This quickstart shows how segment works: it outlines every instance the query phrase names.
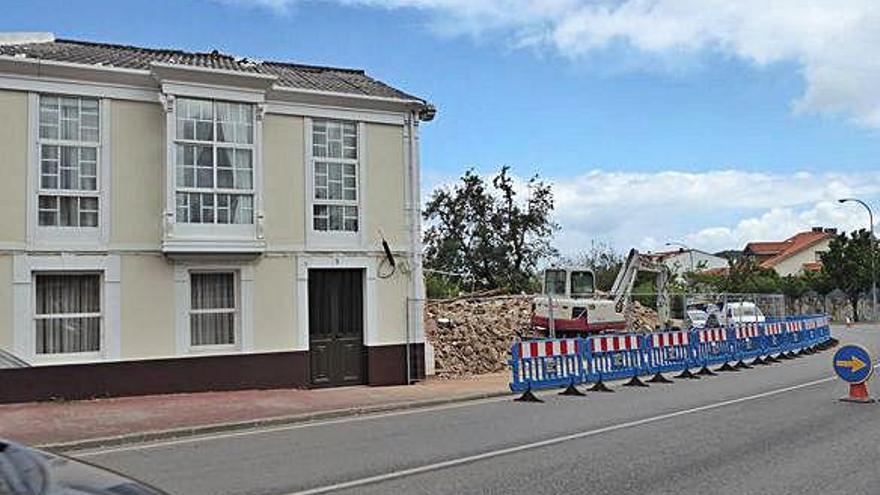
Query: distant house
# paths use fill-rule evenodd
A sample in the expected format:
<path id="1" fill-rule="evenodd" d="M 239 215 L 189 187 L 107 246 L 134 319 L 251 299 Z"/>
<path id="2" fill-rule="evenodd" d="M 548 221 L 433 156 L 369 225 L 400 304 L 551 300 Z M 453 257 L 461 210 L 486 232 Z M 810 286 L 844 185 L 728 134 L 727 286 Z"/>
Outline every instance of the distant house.
<path id="1" fill-rule="evenodd" d="M 669 268 L 672 274 L 679 277 L 688 272 L 701 272 L 721 268 L 726 268 L 728 265 L 728 260 L 723 257 L 703 251 L 694 249 L 681 249 L 666 252 L 654 253 L 651 255 L 656 261 L 662 263 Z"/>
<path id="2" fill-rule="evenodd" d="M 796 275 L 808 271 L 815 271 L 821 269 L 821 253 L 826 252 L 831 239 L 837 234 L 837 229 L 831 228 L 815 227 L 811 230 L 799 233 L 783 241 L 753 242 L 747 244 L 744 250 L 744 256 L 756 260 L 762 267 L 773 269 L 781 276 Z"/>

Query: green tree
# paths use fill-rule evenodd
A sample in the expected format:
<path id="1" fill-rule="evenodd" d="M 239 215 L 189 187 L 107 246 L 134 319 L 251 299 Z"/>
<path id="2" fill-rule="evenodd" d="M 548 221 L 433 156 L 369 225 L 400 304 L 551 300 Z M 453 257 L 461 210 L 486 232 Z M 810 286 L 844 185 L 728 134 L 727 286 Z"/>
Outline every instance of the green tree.
<path id="1" fill-rule="evenodd" d="M 786 298 L 786 303 L 789 311 L 797 313 L 799 306 L 798 304 L 803 296 L 807 294 L 811 289 L 805 275 L 788 275 L 779 279 L 779 284 L 780 290 Z"/>
<path id="2" fill-rule="evenodd" d="M 858 302 L 863 294 L 870 291 L 872 281 L 871 266 L 872 253 L 876 255 L 877 245 L 867 230 L 863 229 L 849 234 L 843 233 L 839 234 L 830 242 L 828 251 L 821 254 L 821 258 L 823 266 L 822 270 L 831 284 L 846 294 L 852 307 L 854 320 L 859 322 Z"/>
<path id="3" fill-rule="evenodd" d="M 822 310 L 827 313 L 826 300 L 827 296 L 834 291 L 835 287 L 828 274 L 825 270 L 820 270 L 818 271 L 807 271 L 803 276 L 804 281 L 811 290 L 821 297 L 822 301 Z"/>
<path id="4" fill-rule="evenodd" d="M 739 293 L 772 294 L 781 292 L 781 281 L 779 276 L 774 270 L 762 267 L 754 259 L 748 258 L 730 259 L 727 276 L 720 279 L 720 292 Z"/>
<path id="5" fill-rule="evenodd" d="M 435 189 L 423 213 L 427 228 L 424 235 L 425 253 L 425 265 L 427 269 L 462 274 L 459 284 L 479 290 L 502 288 L 514 292 L 535 290 L 535 272 L 539 262 L 557 254 L 551 243 L 553 234 L 559 227 L 550 219 L 554 206 L 551 186 L 534 176 L 520 188 L 509 173 L 509 167 L 504 167 L 487 182 L 472 170 L 468 170 L 453 187 Z M 524 191 L 524 199 L 517 191 Z"/>

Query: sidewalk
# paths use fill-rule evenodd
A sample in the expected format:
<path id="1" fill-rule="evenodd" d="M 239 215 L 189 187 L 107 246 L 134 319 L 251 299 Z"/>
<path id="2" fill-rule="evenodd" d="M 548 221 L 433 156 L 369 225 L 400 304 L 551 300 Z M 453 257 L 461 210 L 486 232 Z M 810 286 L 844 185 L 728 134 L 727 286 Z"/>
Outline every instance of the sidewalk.
<path id="1" fill-rule="evenodd" d="M 282 424 L 315 419 L 423 406 L 503 395 L 509 393 L 507 372 L 469 378 L 450 380 L 432 378 L 412 386 L 374 387 L 363 386 L 312 390 L 261 390 L 146 396 L 84 401 L 35 403 L 0 405 L 0 436 L 33 445 L 50 445 L 65 448 L 94 446 L 259 426 L 269 424 Z"/>

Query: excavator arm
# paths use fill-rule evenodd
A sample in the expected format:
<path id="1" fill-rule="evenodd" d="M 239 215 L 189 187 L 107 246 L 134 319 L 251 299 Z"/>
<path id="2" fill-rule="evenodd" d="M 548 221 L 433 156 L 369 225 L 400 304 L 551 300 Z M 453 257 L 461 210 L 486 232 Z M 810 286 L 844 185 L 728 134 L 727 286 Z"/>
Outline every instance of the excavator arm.
<path id="1" fill-rule="evenodd" d="M 620 313 L 627 313 L 628 304 L 637 276 L 641 272 L 652 272 L 657 274 L 656 280 L 657 308 L 659 319 L 662 324 L 667 322 L 670 316 L 668 298 L 666 288 L 669 278 L 669 269 L 664 264 L 656 262 L 651 258 L 640 253 L 635 249 L 631 249 L 627 256 L 626 261 L 619 272 L 612 287 L 611 293 L 615 306 L 615 310 Z M 626 319 L 629 320 L 629 314 Z"/>

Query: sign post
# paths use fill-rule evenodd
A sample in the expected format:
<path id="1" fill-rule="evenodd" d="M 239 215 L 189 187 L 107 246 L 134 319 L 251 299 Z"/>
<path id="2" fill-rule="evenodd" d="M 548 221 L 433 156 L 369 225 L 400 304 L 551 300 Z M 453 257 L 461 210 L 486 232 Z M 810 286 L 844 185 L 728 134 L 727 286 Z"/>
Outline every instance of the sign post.
<path id="1" fill-rule="evenodd" d="M 869 394 L 866 383 L 871 376 L 874 368 L 872 359 L 866 348 L 859 345 L 849 344 L 839 348 L 833 358 L 833 365 L 835 373 L 843 380 L 849 383 L 849 395 L 841 398 L 840 401 L 863 403 L 871 403 L 875 401 Z"/>

